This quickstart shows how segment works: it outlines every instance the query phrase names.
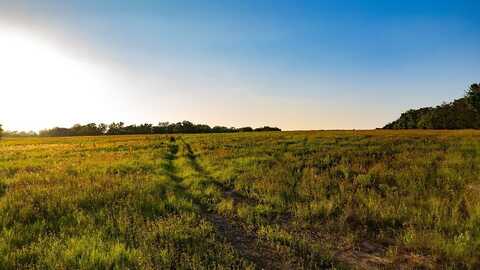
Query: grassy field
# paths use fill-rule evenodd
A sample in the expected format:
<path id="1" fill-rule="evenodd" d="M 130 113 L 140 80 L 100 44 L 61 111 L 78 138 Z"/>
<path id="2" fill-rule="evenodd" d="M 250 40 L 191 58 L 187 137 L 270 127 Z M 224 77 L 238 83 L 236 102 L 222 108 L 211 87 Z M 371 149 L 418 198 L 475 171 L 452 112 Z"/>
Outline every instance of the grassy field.
<path id="1" fill-rule="evenodd" d="M 386 268 L 479 269 L 480 262 L 480 131 L 319 131 L 315 132 L 297 132 L 156 136 L 133 136 L 3 139 L 0 143 L 0 269 L 259 269 Z"/>

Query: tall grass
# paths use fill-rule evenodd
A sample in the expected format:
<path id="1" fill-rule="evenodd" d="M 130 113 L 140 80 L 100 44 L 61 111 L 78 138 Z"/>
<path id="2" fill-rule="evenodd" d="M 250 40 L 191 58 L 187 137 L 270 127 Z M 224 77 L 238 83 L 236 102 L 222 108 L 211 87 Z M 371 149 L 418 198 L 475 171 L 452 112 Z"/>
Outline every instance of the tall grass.
<path id="1" fill-rule="evenodd" d="M 357 244 L 365 240 L 383 243 L 387 249 L 397 251 L 396 257 L 406 254 L 415 254 L 428 257 L 437 266 L 474 269 L 480 267 L 480 154 L 480 133 L 475 131 L 359 131 L 355 132 L 300 132 L 276 134 L 250 134 L 231 136 L 198 136 L 189 138 L 200 153 L 205 166 L 224 184 L 230 186 L 244 196 L 252 199 L 257 203 L 239 207 L 237 215 L 249 223 L 264 226 L 281 223 L 301 240 L 306 235 L 310 243 L 317 244 L 320 238 L 334 250 L 346 242 L 345 246 Z M 269 234 L 271 230 L 259 229 L 261 235 Z M 274 232 L 270 237 L 277 238 Z M 288 235 L 285 239 L 294 239 Z"/>
<path id="2" fill-rule="evenodd" d="M 280 254 L 279 264 L 297 268 L 347 267 L 338 252 L 350 248 L 354 250 L 366 241 L 381 246 L 376 254 L 393 263 L 416 267 L 475 269 L 480 267 L 480 131 L 328 131 L 322 132 L 301 132 L 187 135 L 172 138 L 164 136 L 127 136 L 67 138 L 23 138 L 3 140 L 0 144 L 0 269 L 166 269 L 210 269 L 253 268 L 263 265 L 228 237 L 229 232 L 217 225 L 228 222 L 254 235 L 243 240 L 264 242 L 263 252 L 268 249 L 270 254 Z"/>

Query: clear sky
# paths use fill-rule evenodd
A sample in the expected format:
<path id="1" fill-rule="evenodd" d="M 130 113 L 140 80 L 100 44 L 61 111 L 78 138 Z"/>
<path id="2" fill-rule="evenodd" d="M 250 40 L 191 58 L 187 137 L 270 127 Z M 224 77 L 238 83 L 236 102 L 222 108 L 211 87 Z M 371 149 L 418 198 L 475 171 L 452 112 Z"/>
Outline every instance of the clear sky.
<path id="1" fill-rule="evenodd" d="M 6 129 L 33 130 L 56 126 L 70 126 L 77 123 L 123 121 L 129 123 L 189 120 L 212 125 L 241 126 L 273 125 L 286 129 L 366 129 L 380 127 L 396 118 L 406 109 L 438 104 L 462 96 L 469 84 L 480 81 L 480 1 L 438 0 L 367 1 L 233 0 L 204 1 L 90 0 L 0 0 L 0 121 Z"/>

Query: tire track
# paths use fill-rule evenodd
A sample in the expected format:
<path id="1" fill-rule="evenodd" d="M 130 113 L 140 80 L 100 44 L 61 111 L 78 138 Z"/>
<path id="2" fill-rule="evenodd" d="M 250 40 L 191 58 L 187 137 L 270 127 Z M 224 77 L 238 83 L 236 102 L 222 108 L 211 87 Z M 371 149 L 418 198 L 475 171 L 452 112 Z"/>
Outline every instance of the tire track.
<path id="1" fill-rule="evenodd" d="M 207 211 L 208 206 L 197 201 L 201 209 L 201 215 L 215 226 L 217 233 L 224 239 L 229 242 L 239 255 L 251 262 L 255 265 L 257 269 L 292 269 L 289 266 L 282 263 L 282 256 L 277 250 L 258 238 L 257 234 L 249 231 L 245 229 L 246 225 L 236 218 L 229 218 L 211 211 Z M 207 178 L 213 184 L 219 186 L 222 190 L 223 197 L 232 199 L 236 205 L 240 201 L 248 203 L 248 199 L 232 190 L 227 190 L 199 164 L 193 151 L 190 145 L 181 139 L 183 148 L 187 162 L 192 169 L 202 177 Z"/>

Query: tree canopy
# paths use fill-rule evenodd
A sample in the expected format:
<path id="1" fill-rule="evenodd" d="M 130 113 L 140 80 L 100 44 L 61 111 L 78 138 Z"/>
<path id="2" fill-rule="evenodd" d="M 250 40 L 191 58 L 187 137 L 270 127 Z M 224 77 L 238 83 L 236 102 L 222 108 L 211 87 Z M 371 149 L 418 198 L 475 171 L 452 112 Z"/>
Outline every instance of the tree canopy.
<path id="1" fill-rule="evenodd" d="M 110 135 L 122 135 L 145 134 L 165 134 L 188 133 L 216 133 L 239 132 L 270 131 L 282 131 L 279 128 L 266 126 L 258 128 L 246 127 L 239 128 L 219 126 L 210 127 L 209 125 L 203 124 L 195 124 L 188 121 L 176 122 L 178 123 L 161 122 L 157 125 L 153 125 L 148 123 L 137 125 L 126 125 L 122 122 L 114 122 L 109 125 L 92 123 L 84 125 L 77 124 L 70 128 L 57 127 L 40 131 L 39 135 L 49 137 L 72 136 L 87 136 Z"/>
<path id="2" fill-rule="evenodd" d="M 480 84 L 472 84 L 466 92 L 464 97 L 455 100 L 449 103 L 444 103 L 435 107 L 428 107 L 409 110 L 401 115 L 399 119 L 386 125 L 384 129 L 480 129 Z"/>

